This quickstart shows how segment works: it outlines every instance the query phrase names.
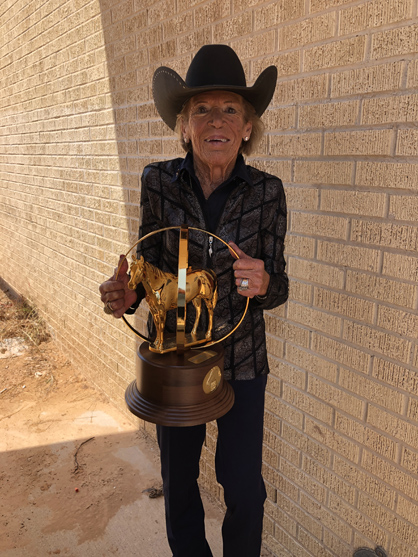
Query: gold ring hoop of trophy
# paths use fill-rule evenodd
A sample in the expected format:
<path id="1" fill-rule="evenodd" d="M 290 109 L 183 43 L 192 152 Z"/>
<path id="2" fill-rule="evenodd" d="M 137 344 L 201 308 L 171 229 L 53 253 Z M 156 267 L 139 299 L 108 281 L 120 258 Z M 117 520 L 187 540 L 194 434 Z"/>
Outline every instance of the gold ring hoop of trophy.
<path id="1" fill-rule="evenodd" d="M 157 343 L 141 334 L 123 317 L 125 324 L 139 337 L 144 341 L 138 346 L 136 364 L 136 379 L 126 388 L 125 399 L 129 410 L 138 417 L 152 423 L 170 426 L 186 426 L 199 425 L 219 418 L 229 411 L 234 402 L 233 389 L 223 376 L 223 349 L 220 343 L 234 333 L 241 324 L 248 310 L 249 298 L 247 298 L 245 309 L 239 321 L 231 331 L 220 339 L 212 340 L 210 331 L 185 333 L 186 309 L 191 288 L 186 279 L 193 274 L 193 284 L 200 281 L 210 281 L 213 271 L 201 269 L 196 270 L 188 267 L 188 230 L 203 232 L 220 241 L 239 259 L 238 254 L 224 240 L 213 234 L 201 229 L 183 225 L 163 228 L 152 232 L 139 239 L 129 250 L 119 264 L 116 274 L 116 279 L 124 261 L 137 245 L 155 234 L 171 230 L 180 230 L 179 249 L 179 272 L 177 277 L 173 275 L 163 278 L 171 283 L 177 282 L 177 328 L 176 339 L 171 338 L 166 341 L 161 331 L 161 337 Z M 131 267 L 131 281 L 138 268 L 133 266 L 138 265 L 142 278 L 142 266 L 149 265 L 142 257 L 138 261 L 134 255 Z M 143 281 L 147 297 L 153 295 L 150 285 Z M 156 277 L 159 271 L 154 268 L 149 274 Z M 211 290 L 206 283 L 205 293 Z M 149 308 L 152 314 L 151 307 L 156 310 L 153 302 Z M 155 325 L 159 318 L 153 315 Z M 196 317 L 195 328 L 200 318 Z M 135 288 L 138 283 L 129 287 Z"/>

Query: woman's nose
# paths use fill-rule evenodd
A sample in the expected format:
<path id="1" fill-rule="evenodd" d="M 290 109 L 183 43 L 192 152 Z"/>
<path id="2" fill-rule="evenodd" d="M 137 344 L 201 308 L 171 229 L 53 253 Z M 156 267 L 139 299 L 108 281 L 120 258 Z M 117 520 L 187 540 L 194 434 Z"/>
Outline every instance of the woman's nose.
<path id="1" fill-rule="evenodd" d="M 209 122 L 215 124 L 215 125 L 223 122 L 224 116 L 224 114 L 221 108 L 217 107 L 213 107 L 210 111 L 209 116 Z"/>

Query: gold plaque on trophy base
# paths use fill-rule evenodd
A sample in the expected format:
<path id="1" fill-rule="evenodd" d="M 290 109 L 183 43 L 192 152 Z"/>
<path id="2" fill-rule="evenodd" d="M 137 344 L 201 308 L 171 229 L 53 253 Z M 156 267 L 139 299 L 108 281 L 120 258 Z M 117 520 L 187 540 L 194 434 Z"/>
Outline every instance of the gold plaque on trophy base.
<path id="1" fill-rule="evenodd" d="M 125 397 L 129 410 L 138 417 L 146 421 L 167 426 L 190 426 L 203 424 L 219 418 L 229 411 L 234 402 L 234 393 L 232 388 L 223 377 L 223 348 L 218 344 L 206 349 L 158 354 L 149 350 L 148 343 L 144 342 L 138 347 L 137 370 L 137 377 L 126 390 Z"/>

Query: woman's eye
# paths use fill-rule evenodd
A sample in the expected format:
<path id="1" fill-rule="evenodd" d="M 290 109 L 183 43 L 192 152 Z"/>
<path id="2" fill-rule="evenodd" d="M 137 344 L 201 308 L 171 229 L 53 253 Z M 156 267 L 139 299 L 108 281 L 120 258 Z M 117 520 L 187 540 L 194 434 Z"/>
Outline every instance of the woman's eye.
<path id="1" fill-rule="evenodd" d="M 232 107 L 229 107 L 226 109 L 226 113 L 231 114 L 235 114 L 237 113 L 236 109 Z"/>
<path id="2" fill-rule="evenodd" d="M 200 106 L 196 108 L 196 113 L 199 114 L 205 114 L 207 112 L 207 108 L 204 106 Z"/>

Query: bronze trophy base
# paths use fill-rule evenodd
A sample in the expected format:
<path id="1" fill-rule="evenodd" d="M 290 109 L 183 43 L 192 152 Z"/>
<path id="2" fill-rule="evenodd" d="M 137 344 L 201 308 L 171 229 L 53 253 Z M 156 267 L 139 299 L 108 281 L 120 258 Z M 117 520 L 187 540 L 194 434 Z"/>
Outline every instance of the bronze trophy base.
<path id="1" fill-rule="evenodd" d="M 219 418 L 229 411 L 234 402 L 234 393 L 232 387 L 223 379 L 223 349 L 219 344 L 197 350 L 188 350 L 184 352 L 171 352 L 160 354 L 150 351 L 148 343 L 144 342 L 138 347 L 137 372 L 137 379 L 130 384 L 125 393 L 125 399 L 129 409 L 136 416 L 146 421 L 165 426 L 190 426 L 203 424 Z"/>

